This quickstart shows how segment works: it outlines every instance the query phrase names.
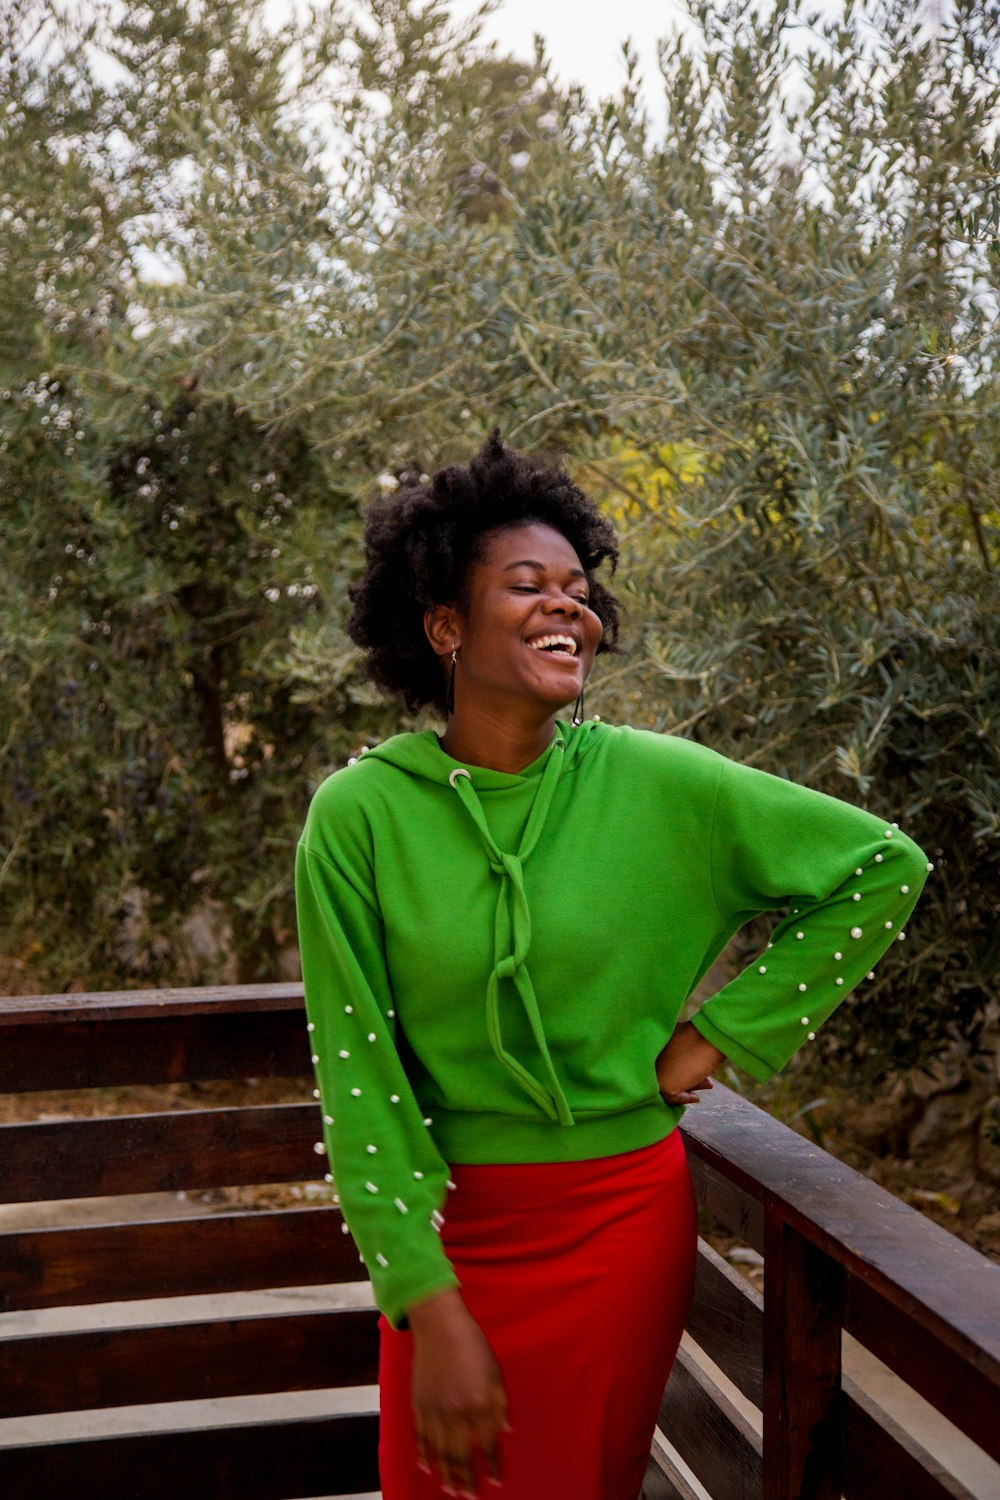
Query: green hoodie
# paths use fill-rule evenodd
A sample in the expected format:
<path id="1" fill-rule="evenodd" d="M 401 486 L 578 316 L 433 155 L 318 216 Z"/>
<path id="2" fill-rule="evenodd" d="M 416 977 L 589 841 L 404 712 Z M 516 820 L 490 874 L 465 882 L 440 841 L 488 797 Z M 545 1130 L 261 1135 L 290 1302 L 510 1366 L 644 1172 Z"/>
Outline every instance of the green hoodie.
<path id="1" fill-rule="evenodd" d="M 777 1071 L 865 975 L 904 926 L 926 877 L 926 856 L 898 827 L 850 804 L 734 761 L 690 740 L 590 722 L 574 728 L 561 722 L 546 752 L 517 775 L 463 765 L 446 755 L 433 731 L 398 735 L 325 780 L 313 798 L 296 859 L 297 910 L 307 1011 L 327 1150 L 345 1218 L 360 1248 L 383 1312 L 398 1327 L 408 1306 L 457 1281 L 438 1236 L 450 1163 L 545 1162 L 596 1158 L 644 1147 L 668 1135 L 683 1112 L 659 1094 L 654 1066 L 685 1001 L 734 933 L 758 912 L 790 905 L 765 951 L 702 1006 L 693 1023 L 709 1041 L 758 1080 Z"/>

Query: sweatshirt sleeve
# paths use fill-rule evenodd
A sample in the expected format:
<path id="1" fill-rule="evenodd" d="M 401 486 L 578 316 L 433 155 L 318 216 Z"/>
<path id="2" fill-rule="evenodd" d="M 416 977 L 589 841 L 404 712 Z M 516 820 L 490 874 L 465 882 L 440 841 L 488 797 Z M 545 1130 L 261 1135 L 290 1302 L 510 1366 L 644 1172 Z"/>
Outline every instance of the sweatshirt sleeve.
<path id="1" fill-rule="evenodd" d="M 322 855 L 308 846 L 309 823 L 296 856 L 296 908 L 310 1042 L 323 1118 L 323 1139 L 316 1148 L 326 1152 L 344 1217 L 369 1272 L 378 1305 L 394 1328 L 404 1324 L 407 1307 L 442 1289 L 460 1284 L 438 1237 L 439 1214 L 448 1187 L 448 1168 L 436 1147 L 403 1068 L 395 1043 L 395 1013 L 385 961 L 382 921 L 372 889 L 332 860 L 329 848 Z"/>
<path id="2" fill-rule="evenodd" d="M 780 1069 L 873 967 L 892 941 L 900 939 L 931 867 L 919 846 L 895 825 L 842 800 L 727 759 L 718 786 L 711 837 L 711 870 L 715 899 L 728 937 L 760 912 L 789 904 L 789 914 L 779 922 L 765 951 L 704 1004 L 691 1020 L 704 1037 L 761 1082 Z"/>

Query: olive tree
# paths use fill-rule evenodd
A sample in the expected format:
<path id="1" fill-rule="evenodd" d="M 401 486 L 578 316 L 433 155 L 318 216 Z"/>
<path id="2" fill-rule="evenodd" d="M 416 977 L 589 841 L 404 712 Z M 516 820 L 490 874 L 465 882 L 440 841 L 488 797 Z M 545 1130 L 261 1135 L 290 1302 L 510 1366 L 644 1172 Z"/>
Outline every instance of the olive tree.
<path id="1" fill-rule="evenodd" d="M 623 528 L 622 585 L 630 605 L 630 652 L 596 674 L 591 706 L 608 716 L 699 738 L 728 754 L 865 804 L 913 832 L 937 866 L 908 933 L 827 1030 L 869 1072 L 930 1057 L 958 1032 L 974 1042 L 995 996 L 998 933 L 998 426 L 997 345 L 1000 15 L 968 0 L 932 16 L 901 0 L 812 15 L 808 6 L 693 5 L 694 29 L 662 40 L 658 61 L 667 125 L 653 131 L 627 44 L 620 95 L 600 101 L 555 85 L 541 38 L 531 61 L 499 56 L 480 42 L 480 17 L 456 24 L 440 0 L 368 0 L 267 29 L 262 6 L 176 1 L 163 9 L 123 3 L 114 29 L 95 18 L 87 35 L 118 70 L 101 81 L 67 18 L 7 68 L 14 108 L 0 130 L 26 208 L 4 220 L 4 483 L 17 519 L 3 574 L 8 696 L 1 771 L 10 837 L 2 898 L 32 974 L 133 978 L 134 954 L 122 958 L 108 894 L 141 888 L 158 908 L 148 927 L 170 972 L 172 924 L 207 894 L 228 912 L 242 973 L 274 973 L 291 928 L 290 853 L 311 787 L 357 743 L 409 723 L 367 689 L 344 625 L 363 509 L 373 495 L 469 457 L 494 421 L 515 445 L 558 453 Z"/>

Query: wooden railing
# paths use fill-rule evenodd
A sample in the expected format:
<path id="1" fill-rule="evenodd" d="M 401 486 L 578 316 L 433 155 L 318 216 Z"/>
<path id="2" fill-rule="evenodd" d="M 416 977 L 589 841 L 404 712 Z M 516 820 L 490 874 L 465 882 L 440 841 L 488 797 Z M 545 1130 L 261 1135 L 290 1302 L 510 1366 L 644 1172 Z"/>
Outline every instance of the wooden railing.
<path id="1" fill-rule="evenodd" d="M 718 1084 L 710 1097 L 687 1111 L 682 1126 L 701 1204 L 729 1231 L 764 1256 L 764 1295 L 760 1295 L 703 1244 L 688 1333 L 762 1415 L 762 1436 L 683 1349 L 663 1398 L 660 1426 L 715 1500 L 837 1500 L 939 1500 L 971 1493 L 842 1372 L 842 1334 L 846 1331 L 995 1460 L 1000 1459 L 1000 1268 L 858 1173 Z M 660 1500 L 692 1493 L 665 1468 L 661 1487 L 646 1486 Z"/>
<path id="2" fill-rule="evenodd" d="M 719 1087 L 686 1115 L 682 1126 L 701 1202 L 714 1218 L 764 1257 L 764 1298 L 704 1244 L 688 1333 L 762 1416 L 762 1435 L 697 1358 L 683 1349 L 663 1398 L 660 1427 L 714 1500 L 826 1500 L 831 1497 L 919 1500 L 970 1493 L 841 1373 L 842 1329 L 849 1332 L 994 1458 L 1000 1458 L 1000 1268 L 733 1093 Z M 172 1319 L 164 1302 L 138 1326 L 109 1309 L 105 1326 L 9 1331 L 16 1318 L 0 1318 L 0 1418 L 47 1414 L 43 1436 L 12 1439 L 0 1421 L 0 1494 L 42 1500 L 68 1492 L 110 1500 L 211 1495 L 214 1500 L 274 1500 L 377 1490 L 377 1417 L 372 1407 L 333 1414 L 219 1418 L 205 1426 L 165 1419 L 158 1430 L 67 1436 L 71 1413 L 190 1400 L 371 1386 L 376 1379 L 377 1333 L 371 1307 L 323 1305 L 264 1312 L 235 1310 L 230 1293 L 357 1282 L 365 1274 L 334 1206 L 308 1206 L 0 1232 L 0 1314 L 208 1294 L 214 1301 Z M 309 1074 L 299 984 L 0 999 L 0 1093 Z M 0 1202 L 11 1203 L 302 1181 L 321 1177 L 315 1104 L 240 1105 L 0 1127 Z M 656 1450 L 643 1492 L 647 1500 L 688 1500 L 696 1493 L 675 1463 Z"/>

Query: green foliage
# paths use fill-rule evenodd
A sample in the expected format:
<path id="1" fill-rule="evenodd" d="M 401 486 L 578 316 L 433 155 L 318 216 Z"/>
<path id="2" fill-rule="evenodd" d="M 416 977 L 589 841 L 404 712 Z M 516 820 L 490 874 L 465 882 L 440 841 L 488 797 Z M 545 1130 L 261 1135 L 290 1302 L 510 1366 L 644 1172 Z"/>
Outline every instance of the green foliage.
<path id="1" fill-rule="evenodd" d="M 226 914 L 241 975 L 275 975 L 291 930 L 291 851 L 312 786 L 362 740 L 400 727 L 397 710 L 374 699 L 343 629 L 365 498 L 472 452 L 494 420 L 517 445 L 566 451 L 570 465 L 625 529 L 622 580 L 631 605 L 631 656 L 604 665 L 590 696 L 603 715 L 697 737 L 726 753 L 864 804 L 911 830 L 937 865 L 908 933 L 828 1029 L 827 1049 L 870 1074 L 931 1057 L 957 1032 L 975 1041 L 997 989 L 1000 827 L 1000 687 L 997 314 L 1000 273 L 1000 13 L 964 0 L 933 25 L 907 0 L 845 6 L 832 20 L 799 5 L 694 4 L 697 31 L 660 44 L 667 127 L 654 139 L 628 46 L 621 95 L 594 103 L 554 83 L 539 40 L 532 62 L 497 56 L 437 1 L 383 0 L 311 11 L 269 30 L 263 3 L 126 3 L 76 21 L 20 0 L 4 11 L 0 291 L 0 458 L 6 546 L 0 562 L 2 905 L 12 954 L 33 983 L 104 985 L 174 977 L 182 923 L 207 901 Z"/>

